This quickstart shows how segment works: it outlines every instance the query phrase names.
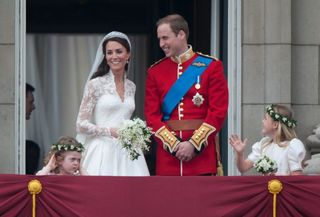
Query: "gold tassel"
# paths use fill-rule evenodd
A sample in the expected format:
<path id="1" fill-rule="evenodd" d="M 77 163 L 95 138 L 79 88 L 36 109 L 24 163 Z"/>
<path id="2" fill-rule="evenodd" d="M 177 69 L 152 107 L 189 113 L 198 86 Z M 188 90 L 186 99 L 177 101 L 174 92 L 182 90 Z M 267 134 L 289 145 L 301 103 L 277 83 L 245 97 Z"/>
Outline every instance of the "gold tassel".
<path id="1" fill-rule="evenodd" d="M 41 182 L 35 179 L 33 180 L 31 180 L 28 184 L 28 189 L 30 193 L 31 195 L 32 193 L 32 217 L 36 217 L 36 194 L 38 194 L 42 191 L 42 187 Z"/>
<path id="2" fill-rule="evenodd" d="M 221 162 L 219 159 L 217 167 L 217 176 L 224 176 L 223 167 Z"/>
<path id="3" fill-rule="evenodd" d="M 271 194 L 273 194 L 273 217 L 276 217 L 276 197 L 278 193 L 280 193 L 283 187 L 281 182 L 279 180 L 275 179 L 268 181 L 268 189 Z"/>
<path id="4" fill-rule="evenodd" d="M 224 176 L 223 167 L 222 163 L 221 162 L 220 148 L 219 139 L 219 134 L 217 134 L 215 138 L 216 149 L 217 165 L 217 174 L 215 175 L 220 176 Z"/>

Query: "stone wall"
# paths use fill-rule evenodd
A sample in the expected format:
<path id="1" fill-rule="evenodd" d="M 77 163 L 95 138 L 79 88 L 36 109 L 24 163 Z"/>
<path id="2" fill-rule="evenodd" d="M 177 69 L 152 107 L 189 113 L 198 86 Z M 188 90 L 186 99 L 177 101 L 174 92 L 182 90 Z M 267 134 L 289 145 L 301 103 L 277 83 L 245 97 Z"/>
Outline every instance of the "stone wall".
<path id="1" fill-rule="evenodd" d="M 251 144 L 261 138 L 261 132 L 260 134 L 265 105 L 272 103 L 279 103 L 291 106 L 295 112 L 295 116 L 298 121 L 298 126 L 296 129 L 300 139 L 305 143 L 307 138 L 316 124 L 320 123 L 319 69 L 320 31 L 320 26 L 318 22 L 320 19 L 320 1 L 316 0 L 242 0 L 242 118 L 242 136 L 248 138 L 248 143 Z M 251 151 L 251 147 L 248 147 L 247 153 Z"/>
<path id="2" fill-rule="evenodd" d="M 248 138 L 248 142 L 249 146 L 247 152 L 251 151 L 250 145 L 261 138 L 261 129 L 265 106 L 271 103 L 278 103 L 291 104 L 291 80 L 292 76 L 291 71 L 291 0 L 242 0 L 242 84 L 242 136 Z"/>
<path id="3" fill-rule="evenodd" d="M 316 125 L 320 123 L 320 90 L 319 86 L 320 76 L 319 78 L 320 71 L 319 67 L 320 61 L 320 57 L 319 53 L 320 49 L 320 27 L 319 23 L 320 17 L 320 1 L 316 0 L 307 0 L 303 1 L 297 0 L 292 0 L 292 20 L 291 18 L 292 26 L 292 102 L 296 117 L 299 121 L 299 124 L 297 128 L 299 135 L 304 141 L 312 132 Z"/>
<path id="4" fill-rule="evenodd" d="M 0 0 L 0 79 L 0 148 L 0 173 L 15 173 L 15 136 L 14 132 L 15 114 L 15 64 L 15 16 L 14 18 L 15 10 L 15 1 L 9 0 Z"/>

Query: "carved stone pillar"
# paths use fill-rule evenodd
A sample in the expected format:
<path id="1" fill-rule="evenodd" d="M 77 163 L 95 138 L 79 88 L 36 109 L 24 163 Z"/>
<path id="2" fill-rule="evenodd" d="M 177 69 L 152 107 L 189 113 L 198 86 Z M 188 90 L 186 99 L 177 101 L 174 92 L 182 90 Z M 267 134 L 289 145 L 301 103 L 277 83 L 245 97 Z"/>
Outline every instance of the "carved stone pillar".
<path id="1" fill-rule="evenodd" d="M 309 136 L 308 136 L 306 144 L 306 148 L 310 151 L 311 159 L 310 159 L 305 162 L 307 165 L 304 169 L 304 173 L 312 175 L 313 174 L 320 174 L 320 124 L 318 124 L 313 131 L 313 133 Z"/>
<path id="2" fill-rule="evenodd" d="M 310 154 L 312 155 L 315 154 L 320 153 L 320 124 L 318 124 L 313 131 L 313 133 L 309 136 L 308 136 L 306 144 L 307 148 L 310 150 Z"/>

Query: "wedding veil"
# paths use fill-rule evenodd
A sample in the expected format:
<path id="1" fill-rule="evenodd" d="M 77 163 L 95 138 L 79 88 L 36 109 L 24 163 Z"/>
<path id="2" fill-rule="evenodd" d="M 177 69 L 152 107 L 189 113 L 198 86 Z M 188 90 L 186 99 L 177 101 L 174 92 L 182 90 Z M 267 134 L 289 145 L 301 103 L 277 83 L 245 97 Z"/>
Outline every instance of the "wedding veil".
<path id="1" fill-rule="evenodd" d="M 97 70 L 99 66 L 105 57 L 103 53 L 103 48 L 102 47 L 105 40 L 113 38 L 120 38 L 125 40 L 128 42 L 130 49 L 131 50 L 132 50 L 131 45 L 131 43 L 128 37 L 128 36 L 123 33 L 117 31 L 113 31 L 104 36 L 104 37 L 101 41 L 98 47 L 95 59 L 91 69 L 84 88 L 83 95 L 84 95 L 88 85 L 88 83 L 93 75 Z M 83 144 L 85 144 L 87 135 L 82 133 L 77 133 L 77 135 L 76 137 L 77 141 Z"/>
<path id="2" fill-rule="evenodd" d="M 129 38 L 123 33 L 115 31 L 111 31 L 113 32 L 108 33 L 101 41 L 98 47 L 95 60 L 89 74 L 88 78 L 86 82 L 85 88 L 86 90 L 86 87 L 93 74 L 96 72 L 104 57 L 103 50 L 102 46 L 104 41 L 108 39 L 115 38 L 120 38 L 125 39 L 128 43 L 131 51 L 131 44 Z"/>

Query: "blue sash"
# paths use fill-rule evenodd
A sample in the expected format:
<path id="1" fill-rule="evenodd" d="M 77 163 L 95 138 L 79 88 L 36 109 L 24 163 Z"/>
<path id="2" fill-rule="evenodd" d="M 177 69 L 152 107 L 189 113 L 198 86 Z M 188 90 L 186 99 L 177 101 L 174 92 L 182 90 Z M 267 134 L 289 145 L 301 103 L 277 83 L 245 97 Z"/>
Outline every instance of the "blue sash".
<path id="1" fill-rule="evenodd" d="M 197 81 L 197 77 L 199 76 L 206 70 L 209 65 L 213 60 L 214 59 L 202 56 L 198 56 L 176 81 L 172 86 L 164 98 L 162 105 L 163 120 L 169 120 L 171 114 L 174 109 L 180 101 L 181 99 L 188 91 Z"/>

